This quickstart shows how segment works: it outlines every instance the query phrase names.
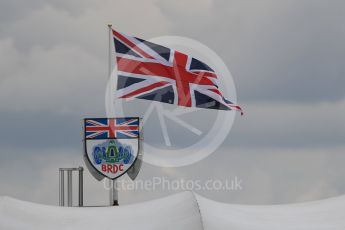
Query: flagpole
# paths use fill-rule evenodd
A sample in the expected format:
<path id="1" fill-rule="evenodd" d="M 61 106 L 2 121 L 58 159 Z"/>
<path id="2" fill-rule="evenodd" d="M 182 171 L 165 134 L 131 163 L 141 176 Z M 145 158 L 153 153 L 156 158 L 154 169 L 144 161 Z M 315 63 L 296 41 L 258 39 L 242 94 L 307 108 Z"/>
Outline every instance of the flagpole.
<path id="1" fill-rule="evenodd" d="M 112 24 L 108 24 L 108 76 L 110 77 L 112 70 L 112 55 L 111 48 L 112 28 Z"/>
<path id="2" fill-rule="evenodd" d="M 116 180 L 107 179 L 109 180 L 109 200 L 110 206 L 118 206 L 118 196 L 117 185 Z M 108 26 L 108 75 L 110 79 L 112 72 L 112 44 L 111 46 L 112 38 L 112 24 L 109 23 Z M 110 81 L 111 83 L 111 78 Z"/>

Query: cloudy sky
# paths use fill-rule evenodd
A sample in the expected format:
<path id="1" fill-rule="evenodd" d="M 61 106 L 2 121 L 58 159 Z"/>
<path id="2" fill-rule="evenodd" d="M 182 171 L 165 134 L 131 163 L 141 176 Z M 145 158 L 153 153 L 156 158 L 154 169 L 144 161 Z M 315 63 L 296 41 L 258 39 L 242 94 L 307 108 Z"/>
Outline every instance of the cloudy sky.
<path id="1" fill-rule="evenodd" d="M 220 148 L 208 158 L 191 166 L 176 168 L 161 168 L 145 164 L 140 174 L 139 179 L 149 179 L 155 176 L 162 176 L 172 179 L 240 178 L 243 182 L 243 189 L 239 191 L 204 191 L 200 194 L 216 200 L 234 203 L 267 204 L 298 202 L 341 195 L 345 193 L 345 166 L 345 76 L 345 2 L 340 0 L 301 0 L 279 1 L 270 0 L 254 1 L 233 0 L 171 1 L 148 0 L 144 1 L 40 0 L 1 0 L 0 5 L 0 142 L 0 195 L 7 195 L 26 200 L 49 204 L 58 204 L 58 168 L 82 165 L 81 118 L 93 116 L 105 116 L 104 98 L 107 79 L 107 23 L 111 22 L 117 30 L 146 39 L 167 35 L 188 37 L 197 40 L 210 48 L 220 56 L 231 71 L 236 86 L 238 103 L 245 109 L 245 116 L 236 118 L 233 128 Z M 86 172 L 85 197 L 87 204 L 107 203 L 107 191 Z M 167 195 L 174 191 L 142 191 L 120 192 L 120 203 L 130 203 Z M 195 116 L 196 121 L 202 123 L 205 115 Z M 156 144 L 162 142 L 157 133 Z M 147 130 L 154 138 L 155 132 Z"/>

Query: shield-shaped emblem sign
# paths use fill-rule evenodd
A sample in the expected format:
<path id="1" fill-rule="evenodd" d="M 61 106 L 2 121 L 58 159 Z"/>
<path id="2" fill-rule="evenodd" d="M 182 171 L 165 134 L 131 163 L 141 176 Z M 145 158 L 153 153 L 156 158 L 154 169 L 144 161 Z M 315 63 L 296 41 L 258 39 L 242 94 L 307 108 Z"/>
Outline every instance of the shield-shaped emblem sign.
<path id="1" fill-rule="evenodd" d="M 85 157 L 88 162 L 87 163 L 92 166 L 94 170 L 91 173 L 98 179 L 94 174 L 96 172 L 110 179 L 115 179 L 126 173 L 136 161 L 139 154 L 140 128 L 140 123 L 139 118 L 131 117 L 127 117 L 123 118 L 90 118 L 84 119 L 84 125 Z"/>

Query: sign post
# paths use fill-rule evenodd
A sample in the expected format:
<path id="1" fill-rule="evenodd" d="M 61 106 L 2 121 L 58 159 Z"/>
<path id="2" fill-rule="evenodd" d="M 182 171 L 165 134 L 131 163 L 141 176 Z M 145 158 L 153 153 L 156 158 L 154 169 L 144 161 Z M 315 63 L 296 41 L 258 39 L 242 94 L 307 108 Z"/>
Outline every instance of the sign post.
<path id="1" fill-rule="evenodd" d="M 116 206 L 120 205 L 118 203 L 118 198 L 117 181 L 115 180 L 109 180 L 109 185 L 110 205 L 112 206 Z"/>
<path id="2" fill-rule="evenodd" d="M 109 195 L 110 205 L 114 206 L 118 205 L 118 195 L 116 179 L 120 177 L 129 171 L 137 161 L 141 151 L 140 144 L 140 119 L 137 117 L 126 117 L 122 118 L 90 118 L 84 119 L 84 159 L 87 166 L 92 175 L 98 180 L 105 178 L 109 178 L 109 186 L 110 190 Z"/>

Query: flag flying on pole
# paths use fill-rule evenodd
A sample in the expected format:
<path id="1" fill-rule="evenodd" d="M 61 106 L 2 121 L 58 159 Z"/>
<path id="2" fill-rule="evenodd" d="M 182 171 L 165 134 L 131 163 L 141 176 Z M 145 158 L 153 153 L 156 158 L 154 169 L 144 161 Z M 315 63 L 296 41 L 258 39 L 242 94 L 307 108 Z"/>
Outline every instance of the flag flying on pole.
<path id="1" fill-rule="evenodd" d="M 117 88 L 116 94 L 118 98 L 133 98 L 151 100 L 188 107 L 193 107 L 222 110 L 236 110 L 242 112 L 241 107 L 224 98 L 223 94 L 219 89 L 219 84 L 218 77 L 213 69 L 206 64 L 195 58 L 178 51 L 135 37 L 126 35 L 112 29 L 118 71 Z"/>

